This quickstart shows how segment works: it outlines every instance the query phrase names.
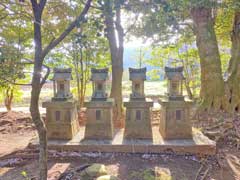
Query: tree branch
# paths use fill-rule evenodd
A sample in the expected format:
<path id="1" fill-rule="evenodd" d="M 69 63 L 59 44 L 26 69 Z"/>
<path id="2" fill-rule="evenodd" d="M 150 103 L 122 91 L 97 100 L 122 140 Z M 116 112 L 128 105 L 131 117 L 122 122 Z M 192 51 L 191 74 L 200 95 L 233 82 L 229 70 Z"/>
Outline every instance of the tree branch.
<path id="1" fill-rule="evenodd" d="M 134 23 L 130 25 L 126 31 L 125 30 L 124 35 L 125 37 L 127 33 L 135 26 L 139 16 L 139 15 L 138 13 L 135 17 L 135 19 Z"/>
<path id="2" fill-rule="evenodd" d="M 43 86 L 45 83 L 51 71 L 50 72 L 50 67 L 44 64 L 41 66 L 44 66 L 47 70 L 46 74 L 44 76 L 41 81 L 40 85 Z M 34 61 L 33 61 L 29 59 L 25 58 L 26 62 L 22 62 L 25 64 L 34 64 Z"/>
<path id="3" fill-rule="evenodd" d="M 46 0 L 40 0 L 39 4 L 39 8 L 41 9 L 41 12 L 45 6 L 46 2 Z"/>
<path id="4" fill-rule="evenodd" d="M 95 5 L 90 5 L 90 7 L 98 10 L 102 10 L 102 8 L 101 7 L 93 6 Z M 87 4 L 82 0 L 79 1 L 82 2 L 83 4 Z"/>
<path id="5" fill-rule="evenodd" d="M 2 78 L 3 81 L 13 85 L 18 85 L 31 86 L 32 84 L 18 83 L 13 82 L 9 80 Z"/>
<path id="6" fill-rule="evenodd" d="M 46 74 L 44 76 L 41 81 L 41 85 L 40 83 L 41 87 L 45 84 L 45 83 L 50 73 L 50 67 L 46 66 L 48 65 L 43 64 L 43 65 L 47 70 Z"/>
<path id="7" fill-rule="evenodd" d="M 70 33 L 77 25 L 79 23 L 84 20 L 84 18 L 88 11 L 90 7 L 91 3 L 92 0 L 88 0 L 83 10 L 79 16 L 71 23 L 59 37 L 51 41 L 48 46 L 45 47 L 42 52 L 42 58 L 44 58 L 49 52 L 50 51 L 55 47 Z"/>
<path id="8" fill-rule="evenodd" d="M 37 0 L 31 0 L 32 7 L 38 7 L 38 5 Z"/>

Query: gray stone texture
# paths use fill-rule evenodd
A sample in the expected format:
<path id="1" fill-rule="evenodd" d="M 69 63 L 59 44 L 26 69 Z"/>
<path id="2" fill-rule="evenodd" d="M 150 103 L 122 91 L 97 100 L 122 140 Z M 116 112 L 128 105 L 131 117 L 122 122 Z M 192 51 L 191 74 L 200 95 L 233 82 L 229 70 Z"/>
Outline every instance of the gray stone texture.
<path id="1" fill-rule="evenodd" d="M 114 134 L 113 119 L 113 112 L 114 100 L 110 98 L 109 98 L 105 101 L 93 101 L 85 102 L 85 105 L 87 109 L 87 119 L 85 131 L 85 138 L 88 139 L 112 139 Z"/>
<path id="2" fill-rule="evenodd" d="M 153 102 L 150 100 L 145 100 L 144 87 L 144 82 L 146 79 L 146 68 L 138 68 L 140 69 L 129 68 L 129 78 L 132 82 L 132 92 L 130 96 L 130 101 L 126 102 L 124 102 L 124 106 L 126 107 L 126 115 L 124 137 L 128 139 L 152 139 L 151 117 L 151 113 L 150 109 L 153 105 Z"/>
<path id="3" fill-rule="evenodd" d="M 93 88 L 92 101 L 104 101 L 106 100 L 108 95 L 107 96 L 106 89 L 106 81 L 108 78 L 108 68 L 101 69 L 97 69 L 93 68 L 91 70 L 91 77 L 90 79 L 93 83 Z"/>
<path id="4" fill-rule="evenodd" d="M 168 83 L 167 95 L 165 98 L 158 100 L 161 105 L 161 112 L 160 125 L 159 129 L 161 134 L 164 139 L 187 139 L 192 138 L 192 130 L 190 116 L 190 110 L 192 103 L 192 101 L 185 101 L 183 94 L 183 82 L 185 79 L 183 75 L 183 67 L 176 67 L 172 68 L 168 67 L 165 67 L 166 79 L 167 77 Z"/>
<path id="5" fill-rule="evenodd" d="M 164 139 L 185 139 L 192 138 L 192 129 L 190 117 L 190 110 L 192 103 L 191 101 L 170 101 L 166 99 L 163 99 L 158 102 L 161 104 L 161 110 L 160 127 L 159 129 L 161 134 Z"/>
<path id="6" fill-rule="evenodd" d="M 126 115 L 125 126 L 124 137 L 128 139 L 135 139 L 133 138 L 142 139 L 152 139 L 152 135 L 151 118 L 151 113 L 150 109 L 153 105 L 153 102 L 149 100 L 145 101 L 134 101 L 124 102 L 124 106 L 126 107 Z"/>
<path id="7" fill-rule="evenodd" d="M 77 134 L 79 130 L 79 126 L 77 109 L 77 105 L 75 100 L 68 100 L 66 101 L 55 101 L 43 102 L 43 107 L 47 109 L 46 118 L 47 135 L 49 139 L 71 139 Z"/>

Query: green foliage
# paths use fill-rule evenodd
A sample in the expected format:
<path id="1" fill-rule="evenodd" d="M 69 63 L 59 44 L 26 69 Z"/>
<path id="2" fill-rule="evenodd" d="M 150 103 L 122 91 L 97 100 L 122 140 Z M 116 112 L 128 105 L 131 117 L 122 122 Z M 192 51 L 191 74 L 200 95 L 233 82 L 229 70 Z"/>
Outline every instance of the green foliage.
<path id="1" fill-rule="evenodd" d="M 21 100 L 22 93 L 20 90 L 19 86 L 18 86 L 14 84 L 20 82 L 20 80 L 25 78 L 24 70 L 24 66 L 20 61 L 22 54 L 18 52 L 18 49 L 17 49 L 12 45 L 7 44 L 1 47 L 0 48 L 0 97 L 0 101 L 2 101 L 2 102 L 6 99 L 10 99 L 9 103 L 10 102 L 17 102 Z M 13 94 L 13 98 L 12 96 L 11 94 Z"/>
<path id="2" fill-rule="evenodd" d="M 1 87 L 6 86 L 8 86 L 8 84 L 15 83 L 16 83 L 16 80 L 19 79 L 24 78 L 25 76 L 23 72 L 24 67 L 22 63 L 21 65 L 20 59 L 22 55 L 18 51 L 14 46 L 15 45 L 9 45 L 7 44 L 1 47 L 0 48 L 0 83 Z"/>
<path id="3" fill-rule="evenodd" d="M 12 85 L 12 86 L 9 85 L 11 89 L 13 89 L 14 98 L 13 99 L 13 103 L 17 103 L 22 101 L 23 92 L 20 87 L 21 86 L 16 86 Z M 6 96 L 6 88 L 0 87 L 0 102 L 3 102 Z"/>
<path id="4" fill-rule="evenodd" d="M 156 68 L 148 72 L 148 75 L 150 75 L 152 79 L 159 79 L 159 76 L 164 76 L 163 67 L 168 66 L 183 66 L 184 68 L 184 76 L 185 74 L 187 84 L 190 88 L 193 94 L 193 95 L 197 96 L 199 92 L 200 86 L 200 69 L 199 71 L 200 66 L 199 62 L 198 51 L 193 42 L 187 37 L 183 37 L 177 41 L 175 44 L 164 45 L 156 47 L 152 49 L 150 58 L 145 60 L 145 64 L 146 63 Z"/>
<path id="5" fill-rule="evenodd" d="M 30 180 L 32 178 L 29 177 L 27 172 L 26 171 L 22 171 L 21 174 L 24 178 L 26 180 Z"/>
<path id="6" fill-rule="evenodd" d="M 172 176 L 163 171 L 160 172 L 160 174 L 155 174 L 155 172 L 151 169 L 147 169 L 140 172 L 136 171 L 131 172 L 130 177 L 131 179 L 135 179 L 150 180 L 173 180 Z"/>
<path id="7" fill-rule="evenodd" d="M 161 70 L 157 69 L 154 69 L 147 71 L 147 76 L 149 76 L 152 81 L 157 81 L 161 78 L 160 77 Z M 155 66 L 155 68 L 157 67 L 159 66 Z"/>
<path id="8" fill-rule="evenodd" d="M 87 83 L 86 86 L 86 92 L 85 96 L 90 97 L 92 94 L 92 83 Z M 78 94 L 77 87 L 73 87 L 71 90 L 72 93 L 75 98 L 77 98 Z"/>

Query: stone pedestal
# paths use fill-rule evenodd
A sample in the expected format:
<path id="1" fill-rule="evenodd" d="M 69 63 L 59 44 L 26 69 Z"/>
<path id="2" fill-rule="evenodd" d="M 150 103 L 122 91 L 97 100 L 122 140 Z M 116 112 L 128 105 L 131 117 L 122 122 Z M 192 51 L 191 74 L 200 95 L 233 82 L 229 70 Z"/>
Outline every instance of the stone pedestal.
<path id="1" fill-rule="evenodd" d="M 105 101 L 93 101 L 85 102 L 85 105 L 87 109 L 87 120 L 85 130 L 85 139 L 112 139 L 114 134 L 113 119 L 113 112 L 114 100 L 110 98 L 109 98 Z"/>
<path id="2" fill-rule="evenodd" d="M 159 102 L 161 105 L 161 110 L 160 127 L 159 129 L 161 134 L 164 139 L 187 139 L 192 138 L 192 129 L 190 117 L 190 110 L 192 103 L 192 101 L 179 100 L 180 101 L 176 100 L 172 101 L 167 98 L 165 99 L 160 99 Z"/>
<path id="3" fill-rule="evenodd" d="M 76 102 L 77 101 L 69 99 L 71 100 L 63 101 L 55 101 L 43 102 L 42 106 L 47 109 L 46 110 L 46 119 L 47 135 L 49 139 L 71 139 L 76 135 L 79 130 L 78 116 L 77 111 L 77 107 Z"/>
<path id="4" fill-rule="evenodd" d="M 131 101 L 131 100 L 127 102 L 124 102 L 124 106 L 126 107 L 126 117 L 125 126 L 124 137 L 128 139 L 152 139 L 152 135 L 151 118 L 151 114 L 150 109 L 153 105 L 153 103 L 151 100 L 147 100 Z"/>

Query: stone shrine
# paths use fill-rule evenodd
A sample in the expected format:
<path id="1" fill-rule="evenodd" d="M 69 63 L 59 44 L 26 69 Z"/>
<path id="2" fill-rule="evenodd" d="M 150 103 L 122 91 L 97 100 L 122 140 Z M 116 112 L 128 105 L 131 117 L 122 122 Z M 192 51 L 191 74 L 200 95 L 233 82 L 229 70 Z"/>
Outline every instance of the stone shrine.
<path id="1" fill-rule="evenodd" d="M 188 100 L 188 101 L 184 99 L 183 92 L 183 83 L 185 79 L 183 75 L 183 67 L 169 68 L 171 67 L 165 67 L 165 71 L 166 75 L 164 76 L 168 79 L 167 93 L 165 98 L 158 100 L 161 105 L 160 131 L 161 134 L 164 139 L 187 139 L 192 138 L 192 129 L 190 117 L 190 110 L 192 103 L 192 101 Z"/>
<path id="2" fill-rule="evenodd" d="M 87 109 L 87 120 L 85 128 L 85 138 L 88 139 L 112 139 L 113 137 L 114 132 L 113 121 L 113 112 L 114 100 L 110 98 L 108 98 L 106 91 L 106 81 L 108 78 L 108 68 L 102 69 L 98 69 L 92 68 L 91 71 L 91 80 L 93 83 L 93 92 L 92 96 L 91 101 L 87 102 L 85 102 L 85 105 Z"/>
<path id="3" fill-rule="evenodd" d="M 133 68 L 129 68 L 129 73 L 130 79 L 132 82 L 132 94 L 130 95 L 130 99 L 128 102 L 124 102 L 124 106 L 126 107 L 126 117 L 125 126 L 124 137 L 126 138 L 130 138 L 135 139 L 133 138 L 142 139 L 152 139 L 151 115 L 151 114 L 150 110 L 153 105 L 153 102 L 145 98 L 144 89 L 144 82 L 146 79 L 146 68 L 135 69 Z"/>
<path id="4" fill-rule="evenodd" d="M 70 80 L 72 80 L 71 70 L 70 68 L 66 69 L 55 68 L 54 71 L 53 82 L 54 96 L 51 101 L 43 102 L 42 106 L 47 109 L 46 110 L 46 119 L 47 135 L 49 139 L 71 139 L 76 135 L 79 130 L 78 115 L 77 108 L 77 104 L 72 95 L 70 91 Z"/>

